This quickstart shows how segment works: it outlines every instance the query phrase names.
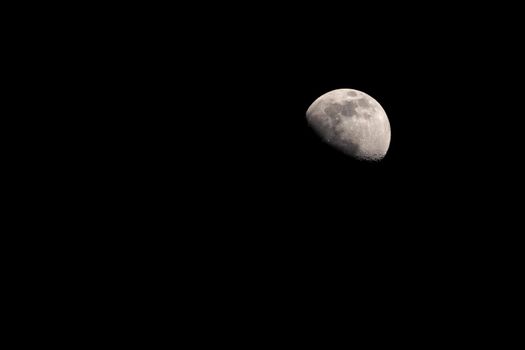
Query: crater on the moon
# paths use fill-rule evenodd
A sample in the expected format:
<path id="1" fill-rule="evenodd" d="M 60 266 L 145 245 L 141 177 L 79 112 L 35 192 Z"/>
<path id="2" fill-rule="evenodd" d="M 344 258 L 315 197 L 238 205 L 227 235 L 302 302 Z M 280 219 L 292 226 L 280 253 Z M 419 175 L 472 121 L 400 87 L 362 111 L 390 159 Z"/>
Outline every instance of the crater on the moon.
<path id="1" fill-rule="evenodd" d="M 351 97 L 356 97 L 357 95 L 358 94 L 354 91 L 350 91 L 346 94 Z"/>

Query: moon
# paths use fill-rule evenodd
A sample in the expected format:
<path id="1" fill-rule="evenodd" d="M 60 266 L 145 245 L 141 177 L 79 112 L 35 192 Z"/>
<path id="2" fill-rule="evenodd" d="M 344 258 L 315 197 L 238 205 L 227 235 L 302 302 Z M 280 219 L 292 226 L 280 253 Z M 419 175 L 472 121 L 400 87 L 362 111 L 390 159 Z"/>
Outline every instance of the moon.
<path id="1" fill-rule="evenodd" d="M 383 159 L 389 148 L 391 137 L 391 132 L 389 120 L 382 106 L 373 98 L 362 91 L 351 89 L 337 89 L 324 94 L 318 98 L 311 104 L 306 113 L 306 117 L 309 124 L 325 142 L 346 154 L 360 160 L 377 161 Z"/>

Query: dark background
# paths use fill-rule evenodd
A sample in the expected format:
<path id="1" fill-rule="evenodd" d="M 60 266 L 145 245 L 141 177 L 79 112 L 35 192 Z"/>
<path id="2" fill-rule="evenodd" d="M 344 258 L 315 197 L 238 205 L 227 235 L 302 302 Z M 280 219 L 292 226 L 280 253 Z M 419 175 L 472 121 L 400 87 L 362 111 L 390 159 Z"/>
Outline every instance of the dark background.
<path id="1" fill-rule="evenodd" d="M 36 142 L 24 143 L 30 157 L 18 160 L 31 168 L 22 172 L 30 194 L 19 196 L 22 205 L 32 207 L 40 216 L 27 215 L 19 221 L 55 231 L 28 240 L 44 255 L 42 261 L 56 260 L 56 267 L 42 272 L 43 277 L 54 271 L 72 290 L 87 293 L 92 304 L 132 319 L 139 313 L 181 305 L 191 309 L 183 323 L 198 330 L 203 321 L 218 330 L 228 315 L 241 321 L 262 314 L 285 329 L 298 318 L 314 325 L 329 318 L 330 311 L 343 310 L 339 318 L 362 311 L 354 320 L 372 333 L 379 314 L 388 329 L 406 315 L 410 332 L 420 320 L 437 314 L 463 332 L 462 317 L 482 318 L 491 311 L 485 300 L 492 300 L 496 312 L 514 290 L 521 258 L 519 239 L 522 190 L 521 152 L 522 80 L 518 11 L 502 7 L 464 9 L 455 7 L 380 5 L 364 8 L 350 2 L 347 6 L 325 4 L 289 10 L 279 6 L 201 5 L 201 9 L 149 8 L 129 4 L 111 9 L 56 9 L 57 20 L 36 14 L 45 24 L 28 32 L 28 40 L 18 42 L 30 51 L 19 60 L 30 76 L 19 81 L 36 95 L 19 105 L 36 111 L 21 113 Z M 381 103 L 390 119 L 393 140 L 384 160 L 372 163 L 356 161 L 326 146 L 306 125 L 305 111 L 318 96 L 339 87 L 363 90 Z M 147 305 L 142 310 L 135 299 Z"/>
<path id="2" fill-rule="evenodd" d="M 190 227 L 207 232 L 212 243 L 219 237 L 213 233 L 226 230 L 234 242 L 240 237 L 269 236 L 268 246 L 290 246 L 303 241 L 312 248 L 321 245 L 336 250 L 359 244 L 372 251 L 380 241 L 387 250 L 398 248 L 419 251 L 417 240 L 426 242 L 425 248 L 439 251 L 443 248 L 499 240 L 489 232 L 503 232 L 515 207 L 507 198 L 522 191 L 519 180 L 520 80 L 522 75 L 517 42 L 517 22 L 509 19 L 510 13 L 478 9 L 473 12 L 444 8 L 425 9 L 393 16 L 386 7 L 374 16 L 372 10 L 352 6 L 304 8 L 301 14 L 283 9 L 261 8 L 226 17 L 205 16 L 193 21 L 178 21 L 156 10 L 138 18 L 119 15 L 122 22 L 106 21 L 112 30 L 104 32 L 103 41 L 93 41 L 99 49 L 82 55 L 90 84 L 88 108 L 99 110 L 92 125 L 101 138 L 99 155 L 92 160 L 104 166 L 90 169 L 109 192 L 104 194 L 138 213 L 131 221 L 144 219 L 143 225 L 190 222 Z M 317 97 L 336 88 L 353 88 L 366 92 L 380 102 L 389 116 L 393 136 L 387 156 L 381 162 L 368 163 L 348 158 L 322 143 L 306 124 L 305 111 Z"/>
<path id="3" fill-rule="evenodd" d="M 226 21 L 201 22 L 194 28 L 166 31 L 157 41 L 147 37 L 149 52 L 143 85 L 131 104 L 145 102 L 142 109 L 133 107 L 137 132 L 131 143 L 141 155 L 129 160 L 137 172 L 127 194 L 137 213 L 130 220 L 146 229 L 175 230 L 156 238 L 147 254 L 156 254 L 159 267 L 171 259 L 174 246 L 190 280 L 196 283 L 195 293 L 205 299 L 222 285 L 225 291 L 213 293 L 217 298 L 244 300 L 263 295 L 261 307 L 271 309 L 287 305 L 301 316 L 308 298 L 323 298 L 332 308 L 349 293 L 354 300 L 369 300 L 372 307 L 402 314 L 404 305 L 426 305 L 424 313 L 442 311 L 457 314 L 457 304 L 473 316 L 483 290 L 491 284 L 512 284 L 512 271 L 520 257 L 513 247 L 519 238 L 514 227 L 519 209 L 510 198 L 520 197 L 519 134 L 521 127 L 519 103 L 520 57 L 512 21 L 491 22 L 499 15 L 434 9 L 415 14 L 413 7 L 402 16 L 385 8 L 382 18 L 372 9 L 357 10 L 317 6 L 304 14 L 268 10 Z M 336 88 L 356 88 L 378 99 L 389 116 L 392 130 L 391 148 L 382 162 L 370 163 L 353 160 L 324 145 L 306 124 L 305 111 L 318 96 Z M 137 98 L 145 90 L 149 99 Z M 138 243 L 151 240 L 139 236 Z"/>

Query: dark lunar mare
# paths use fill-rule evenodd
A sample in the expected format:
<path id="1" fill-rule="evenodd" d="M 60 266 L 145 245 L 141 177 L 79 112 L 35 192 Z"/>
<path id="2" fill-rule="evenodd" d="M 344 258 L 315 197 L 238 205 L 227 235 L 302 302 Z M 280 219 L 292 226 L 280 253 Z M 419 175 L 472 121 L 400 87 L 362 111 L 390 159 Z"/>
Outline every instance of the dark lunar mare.
<path id="1" fill-rule="evenodd" d="M 324 111 L 328 116 L 332 118 L 336 116 L 339 113 L 341 113 L 343 107 L 341 104 L 337 103 L 333 103 L 324 109 Z"/>
<path id="2" fill-rule="evenodd" d="M 358 116 L 356 109 L 360 107 L 363 108 L 367 108 L 371 107 L 370 102 L 365 97 L 360 99 L 347 101 L 343 104 L 339 103 L 332 103 L 323 110 L 327 115 L 331 117 L 335 117 L 339 113 L 345 117 L 353 117 Z M 363 114 L 368 117 L 371 114 Z"/>
<path id="3" fill-rule="evenodd" d="M 356 116 L 357 115 L 356 108 L 358 108 L 357 102 L 356 102 L 352 100 L 346 102 L 343 107 L 341 113 L 343 116 L 352 117 Z"/>
<path id="4" fill-rule="evenodd" d="M 367 108 L 371 106 L 368 100 L 369 99 L 363 98 L 359 99 L 358 98 L 357 102 L 360 107 Z"/>

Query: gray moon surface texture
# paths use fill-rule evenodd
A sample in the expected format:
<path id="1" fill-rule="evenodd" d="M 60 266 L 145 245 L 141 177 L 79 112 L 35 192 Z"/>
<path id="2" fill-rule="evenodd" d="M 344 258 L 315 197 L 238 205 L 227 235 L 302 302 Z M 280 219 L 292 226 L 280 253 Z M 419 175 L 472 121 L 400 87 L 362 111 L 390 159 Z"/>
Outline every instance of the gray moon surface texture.
<path id="1" fill-rule="evenodd" d="M 354 89 L 337 89 L 322 95 L 311 104 L 306 113 L 307 120 L 309 124 L 325 142 L 344 153 L 357 159 L 375 161 L 383 159 L 389 148 L 391 137 L 390 123 L 385 111 L 377 101 L 365 93 Z"/>

